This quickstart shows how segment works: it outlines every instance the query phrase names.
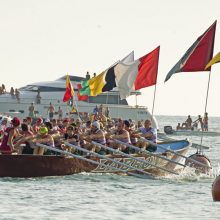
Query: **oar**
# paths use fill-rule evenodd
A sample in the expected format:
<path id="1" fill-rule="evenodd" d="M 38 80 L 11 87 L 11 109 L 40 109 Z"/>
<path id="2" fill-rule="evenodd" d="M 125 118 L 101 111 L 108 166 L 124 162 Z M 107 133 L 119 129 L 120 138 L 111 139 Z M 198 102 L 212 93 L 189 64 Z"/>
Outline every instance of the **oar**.
<path id="1" fill-rule="evenodd" d="M 114 141 L 120 144 L 126 145 L 126 146 L 139 152 L 143 152 L 149 155 L 157 157 L 170 162 L 181 166 L 185 167 L 187 166 L 178 162 L 167 158 L 154 153 L 152 153 L 146 150 L 139 148 L 127 143 L 122 142 L 118 140 L 116 140 Z"/>
<path id="2" fill-rule="evenodd" d="M 126 157 L 131 158 L 134 160 L 138 161 L 145 164 L 150 165 L 159 169 L 163 170 L 163 171 L 178 175 L 179 174 L 173 171 L 171 171 L 162 167 L 156 165 L 141 159 L 136 157 L 134 157 L 129 154 L 127 154 L 119 150 L 116 150 L 106 146 L 93 141 L 91 143 L 95 145 L 100 146 L 100 147 L 115 153 L 117 153 Z"/>
<path id="3" fill-rule="evenodd" d="M 99 153 L 93 152 L 88 150 L 75 145 L 73 145 L 67 142 L 64 142 L 65 145 L 79 150 L 84 152 L 89 153 L 96 156 L 101 158 L 104 159 L 108 160 L 115 163 L 126 167 L 130 169 L 135 170 L 144 174 L 151 175 L 152 177 L 152 174 L 143 170 L 138 169 L 125 163 L 123 163 L 119 161 L 113 159 L 105 156 L 103 155 L 97 154 Z"/>
<path id="4" fill-rule="evenodd" d="M 155 143 L 144 138 L 142 138 L 140 139 L 152 145 L 153 146 L 155 146 L 159 148 L 163 149 L 168 152 L 170 152 L 176 155 L 186 159 L 197 164 L 207 168 L 211 168 L 209 169 L 213 168 L 209 166 L 202 163 L 191 158 L 185 156 L 176 152 L 165 147 L 161 145 Z"/>
<path id="5" fill-rule="evenodd" d="M 93 160 L 77 155 L 73 154 L 69 152 L 65 151 L 52 147 L 42 144 L 38 143 L 36 143 L 36 146 L 42 147 L 49 150 L 60 153 L 66 155 L 76 158 L 81 160 L 86 161 L 93 164 L 101 166 L 108 168 L 110 168 L 116 171 L 131 175 L 136 177 L 140 177 L 142 176 L 134 173 L 132 173 L 128 172 L 119 168 L 114 167 L 109 165 L 103 164 Z"/>

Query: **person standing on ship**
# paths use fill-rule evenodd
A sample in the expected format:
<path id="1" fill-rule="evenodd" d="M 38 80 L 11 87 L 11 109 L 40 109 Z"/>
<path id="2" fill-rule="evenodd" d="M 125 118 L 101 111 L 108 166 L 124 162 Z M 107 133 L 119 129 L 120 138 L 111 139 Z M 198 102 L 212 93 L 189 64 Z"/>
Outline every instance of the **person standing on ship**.
<path id="1" fill-rule="evenodd" d="M 54 115 L 55 109 L 51 102 L 50 101 L 50 106 L 48 107 L 49 119 L 52 120 Z"/>
<path id="2" fill-rule="evenodd" d="M 204 131 L 208 131 L 208 114 L 209 113 L 205 112 L 203 120 L 203 123 Z"/>
<path id="3" fill-rule="evenodd" d="M 32 102 L 28 109 L 29 111 L 29 117 L 34 118 L 35 116 L 35 107 L 33 102 Z"/>

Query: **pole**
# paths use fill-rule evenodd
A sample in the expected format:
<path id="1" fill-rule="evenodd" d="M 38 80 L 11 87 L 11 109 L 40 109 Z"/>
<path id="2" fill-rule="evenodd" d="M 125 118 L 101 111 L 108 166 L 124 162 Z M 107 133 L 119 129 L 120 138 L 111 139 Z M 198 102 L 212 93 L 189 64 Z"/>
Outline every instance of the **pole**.
<path id="1" fill-rule="evenodd" d="M 137 94 L 135 94 L 135 101 L 136 105 L 135 103 L 136 111 L 136 123 L 138 123 L 138 111 L 137 98 Z"/>
<path id="2" fill-rule="evenodd" d="M 156 94 L 157 84 L 155 84 L 154 93 L 153 101 L 152 112 L 152 117 L 151 115 L 153 121 L 154 110 L 155 100 Z"/>
<path id="3" fill-rule="evenodd" d="M 210 69 L 209 74 L 208 82 L 206 96 L 205 107 L 205 109 L 204 116 L 207 110 L 208 97 L 209 93 L 209 89 L 211 76 L 211 71 Z M 202 148 L 203 138 L 204 126 L 202 123 L 202 131 L 200 144 L 199 153 L 202 153 Z"/>

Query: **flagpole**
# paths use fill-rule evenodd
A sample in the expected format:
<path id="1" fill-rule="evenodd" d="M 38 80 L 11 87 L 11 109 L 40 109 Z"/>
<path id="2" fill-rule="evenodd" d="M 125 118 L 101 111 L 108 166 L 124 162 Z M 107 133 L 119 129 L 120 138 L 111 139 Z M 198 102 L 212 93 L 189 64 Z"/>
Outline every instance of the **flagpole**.
<path id="1" fill-rule="evenodd" d="M 120 93 L 118 93 L 118 101 L 117 114 L 117 118 L 119 118 L 119 105 Z"/>
<path id="2" fill-rule="evenodd" d="M 154 110 L 155 100 L 156 94 L 157 84 L 155 84 L 154 93 L 153 101 L 152 112 L 152 117 L 151 115 L 153 121 Z"/>
<path id="3" fill-rule="evenodd" d="M 135 101 L 136 105 L 135 103 L 136 111 L 136 123 L 138 123 L 138 114 L 137 107 L 138 109 L 137 100 L 137 94 L 135 94 Z"/>
<path id="4" fill-rule="evenodd" d="M 209 74 L 208 83 L 206 95 L 205 108 L 205 112 L 203 113 L 206 113 L 207 109 L 208 97 L 209 93 L 209 89 L 211 76 L 211 71 L 210 69 Z M 199 153 L 203 152 L 202 151 L 202 147 L 203 137 L 204 128 L 204 124 L 202 124 L 202 132 L 201 137 L 200 148 Z"/>

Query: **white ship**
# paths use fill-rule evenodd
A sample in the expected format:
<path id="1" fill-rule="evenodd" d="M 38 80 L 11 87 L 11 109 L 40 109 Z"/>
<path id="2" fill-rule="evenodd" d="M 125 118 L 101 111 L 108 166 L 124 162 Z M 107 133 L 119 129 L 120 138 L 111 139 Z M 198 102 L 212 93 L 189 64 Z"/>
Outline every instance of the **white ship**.
<path id="1" fill-rule="evenodd" d="M 18 101 L 14 95 L 14 97 L 8 93 L 0 95 L 0 113 L 12 115 L 16 113 L 20 113 L 19 117 L 23 118 L 29 115 L 28 108 L 33 102 L 36 110 L 36 116 L 39 117 L 48 118 L 48 109 L 50 101 L 57 111 L 60 105 L 60 107 L 66 114 L 70 112 L 71 108 L 70 106 L 63 102 L 63 96 L 65 92 L 66 88 L 66 76 L 64 76 L 54 81 L 41 82 L 30 84 L 19 89 L 20 95 L 20 100 Z M 104 108 L 108 107 L 110 115 L 113 118 L 133 119 L 134 121 L 141 120 L 152 119 L 152 117 L 150 113 L 146 107 L 142 106 L 129 106 L 127 100 L 120 100 L 119 95 L 117 88 L 109 92 L 103 93 L 95 97 L 89 96 L 88 101 L 78 101 L 77 96 L 77 85 L 80 81 L 85 80 L 85 78 L 76 76 L 70 76 L 70 79 L 74 88 L 74 103 L 79 113 L 85 112 L 92 113 L 95 107 L 101 105 L 101 103 Z M 38 90 L 40 92 L 41 100 L 38 105 L 36 99 Z M 153 127 L 158 128 L 157 122 L 154 117 L 152 121 L 153 123 Z M 142 94 L 138 91 L 134 91 L 131 95 L 139 95 Z"/>

